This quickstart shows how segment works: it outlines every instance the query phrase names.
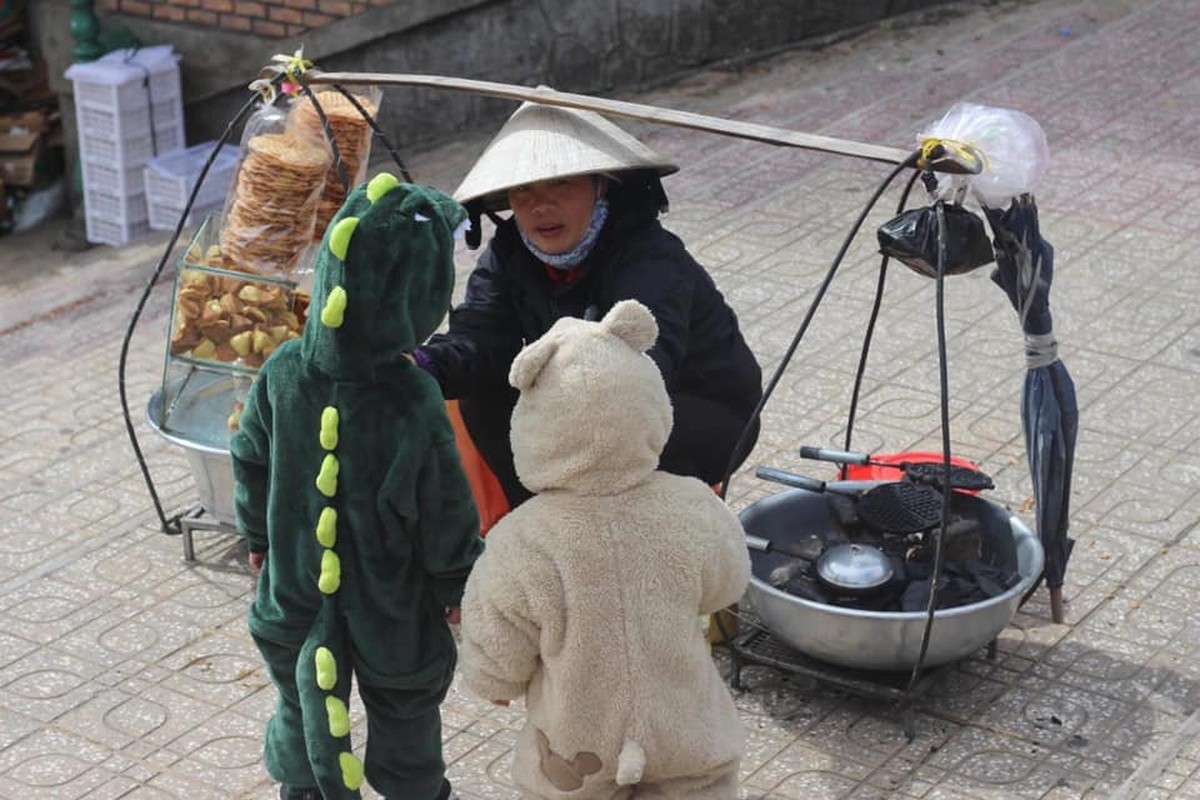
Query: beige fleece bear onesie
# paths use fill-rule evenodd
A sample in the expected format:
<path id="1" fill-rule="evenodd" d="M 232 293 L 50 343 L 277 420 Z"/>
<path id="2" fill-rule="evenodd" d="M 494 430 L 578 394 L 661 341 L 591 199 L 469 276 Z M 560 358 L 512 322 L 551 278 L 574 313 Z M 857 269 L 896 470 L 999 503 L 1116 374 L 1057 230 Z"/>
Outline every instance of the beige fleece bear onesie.
<path id="1" fill-rule="evenodd" d="M 466 687 L 490 700 L 526 699 L 528 719 L 515 748 L 514 779 L 528 798 L 676 798 L 730 800 L 737 795 L 737 773 L 744 740 L 740 718 L 714 665 L 697 617 L 738 601 L 749 579 L 749 561 L 742 529 L 732 511 L 702 481 L 656 471 L 671 426 L 672 410 L 660 373 L 646 353 L 658 335 L 653 315 L 636 301 L 622 301 L 599 324 L 566 317 L 515 359 L 509 380 L 521 393 L 511 425 L 517 475 L 536 495 L 500 521 L 489 533 L 486 550 L 469 577 L 463 601 L 461 668 Z"/>

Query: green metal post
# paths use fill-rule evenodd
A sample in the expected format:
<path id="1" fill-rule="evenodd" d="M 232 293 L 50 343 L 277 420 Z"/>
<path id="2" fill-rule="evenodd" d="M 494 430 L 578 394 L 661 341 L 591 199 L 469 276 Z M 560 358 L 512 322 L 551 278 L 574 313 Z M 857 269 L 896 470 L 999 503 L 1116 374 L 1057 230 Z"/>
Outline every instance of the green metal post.
<path id="1" fill-rule="evenodd" d="M 75 62 L 85 62 L 97 59 L 105 52 L 98 40 L 99 32 L 99 26 L 93 10 L 94 0 L 69 0 L 72 10 L 71 14 L 70 29 L 71 34 L 76 43 L 72 51 Z"/>
<path id="2" fill-rule="evenodd" d="M 105 53 L 105 49 L 99 42 L 100 28 L 93 9 L 94 0 L 70 0 L 71 9 L 70 32 L 75 44 L 72 50 L 74 62 L 81 63 L 95 60 Z M 72 203 L 72 225 L 60 235 L 59 246 L 65 250 L 81 250 L 89 247 L 86 236 L 83 212 L 84 192 L 82 174 L 81 154 L 76 144 L 71 178 L 73 186 L 73 193 L 79 204 Z"/>

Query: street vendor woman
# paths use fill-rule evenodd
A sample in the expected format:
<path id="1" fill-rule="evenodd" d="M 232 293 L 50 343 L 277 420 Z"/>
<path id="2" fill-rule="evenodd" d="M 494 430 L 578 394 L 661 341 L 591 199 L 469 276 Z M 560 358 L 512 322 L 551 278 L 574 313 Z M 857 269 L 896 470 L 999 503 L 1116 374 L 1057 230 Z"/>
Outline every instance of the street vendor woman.
<path id="1" fill-rule="evenodd" d="M 531 496 L 515 476 L 508 425 L 517 395 L 507 381 L 511 363 L 523 346 L 540 338 L 562 316 L 598 320 L 619 300 L 634 299 L 652 310 L 660 335 L 648 354 L 661 370 L 673 407 L 673 428 L 660 460 L 660 469 L 717 484 L 732 461 L 739 465 L 755 442 L 753 435 L 733 460 L 733 451 L 761 396 L 761 370 L 739 330 L 738 320 L 709 275 L 657 218 L 668 202 L 659 178 L 678 169 L 613 123 L 592 112 L 526 103 L 509 118 L 454 193 L 472 216 L 475 246 L 480 242 L 480 218 L 484 213 L 496 223 L 495 233 L 468 280 L 464 301 L 450 313 L 449 328 L 412 352 L 415 361 L 438 380 L 447 399 L 458 398 L 462 417 L 476 449 L 497 477 L 511 507 Z"/>

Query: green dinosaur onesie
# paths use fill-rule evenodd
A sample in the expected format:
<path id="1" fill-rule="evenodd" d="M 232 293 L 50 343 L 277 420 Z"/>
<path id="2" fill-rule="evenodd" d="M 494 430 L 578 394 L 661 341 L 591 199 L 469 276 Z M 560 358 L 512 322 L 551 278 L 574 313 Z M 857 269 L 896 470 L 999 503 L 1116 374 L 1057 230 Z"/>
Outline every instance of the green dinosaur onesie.
<path id="1" fill-rule="evenodd" d="M 443 612 L 459 604 L 466 577 L 482 548 L 476 512 L 437 382 L 402 356 L 436 330 L 449 306 L 454 277 L 453 234 L 466 212 L 444 194 L 382 174 L 352 192 L 326 232 L 317 261 L 310 316 L 301 338 L 281 345 L 258 372 L 232 443 L 238 525 L 253 551 L 266 553 L 248 623 L 279 692 L 279 704 L 266 730 L 265 763 L 271 776 L 289 788 L 318 787 L 325 799 L 358 797 L 363 778 L 389 799 L 432 800 L 446 791 L 438 707 L 452 679 L 457 654 Z M 368 746 L 365 766 L 351 753 L 347 707 L 353 671 L 368 718 Z"/>

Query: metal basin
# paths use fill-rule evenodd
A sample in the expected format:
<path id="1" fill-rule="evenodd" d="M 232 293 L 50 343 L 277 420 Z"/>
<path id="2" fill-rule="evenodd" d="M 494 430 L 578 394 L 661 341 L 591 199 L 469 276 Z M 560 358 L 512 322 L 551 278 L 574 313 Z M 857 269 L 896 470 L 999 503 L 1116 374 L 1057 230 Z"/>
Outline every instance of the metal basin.
<path id="1" fill-rule="evenodd" d="M 819 603 L 778 590 L 766 582 L 772 570 L 786 562 L 787 556 L 751 551 L 752 575 L 747 596 L 758 616 L 772 634 L 801 653 L 836 665 L 869 670 L 911 670 L 917 660 L 928 615 L 923 612 L 876 612 Z M 1035 533 L 1002 506 L 985 498 L 954 492 L 950 503 L 954 511 L 979 517 L 983 524 L 982 547 L 985 562 L 1018 572 L 1021 581 L 1004 593 L 981 602 L 936 611 L 924 664 L 930 667 L 962 659 L 990 643 L 1012 621 L 1021 598 L 1041 573 L 1045 554 Z M 747 508 L 739 515 L 746 533 L 778 542 L 795 542 L 814 534 L 831 543 L 841 540 L 832 523 L 828 495 L 797 488 L 771 496 Z M 875 485 L 876 481 L 846 481 L 829 484 L 833 489 L 863 489 Z"/>
<path id="2" fill-rule="evenodd" d="M 193 390 L 179 395 L 164 416 L 162 392 L 157 392 L 150 398 L 146 413 L 147 422 L 160 436 L 183 449 L 193 476 L 201 507 L 217 521 L 230 526 L 236 526 L 234 503 L 234 482 L 228 442 L 230 434 L 227 422 L 229 410 L 238 395 L 245 391 L 236 379 L 223 378 L 192 386 Z"/>

